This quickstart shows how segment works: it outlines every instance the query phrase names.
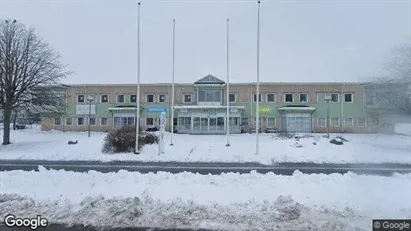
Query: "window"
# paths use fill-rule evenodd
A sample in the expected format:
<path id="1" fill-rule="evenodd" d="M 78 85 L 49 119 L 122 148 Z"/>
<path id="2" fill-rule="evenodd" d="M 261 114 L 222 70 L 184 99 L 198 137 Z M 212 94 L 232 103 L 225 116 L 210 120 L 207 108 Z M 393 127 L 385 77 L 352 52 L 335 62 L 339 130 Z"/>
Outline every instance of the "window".
<path id="1" fill-rule="evenodd" d="M 203 102 L 220 103 L 221 101 L 221 90 L 199 90 L 198 93 L 198 100 L 199 102 Z"/>
<path id="2" fill-rule="evenodd" d="M 248 118 L 242 118 L 241 123 L 242 126 L 248 126 Z"/>
<path id="3" fill-rule="evenodd" d="M 114 117 L 114 128 L 129 127 L 131 127 L 135 125 L 134 120 L 136 119 L 133 117 Z"/>
<path id="4" fill-rule="evenodd" d="M 108 95 L 101 95 L 101 103 L 108 103 Z"/>
<path id="5" fill-rule="evenodd" d="M 267 118 L 267 127 L 275 127 L 275 118 Z"/>
<path id="6" fill-rule="evenodd" d="M 82 117 L 78 118 L 77 119 L 77 125 L 84 125 L 84 118 L 80 118 Z"/>
<path id="7" fill-rule="evenodd" d="M 259 118 L 259 127 L 261 128 L 263 125 L 263 119 L 265 118 Z M 257 123 L 256 122 L 256 118 L 253 118 L 253 124 L 255 127 Z"/>
<path id="8" fill-rule="evenodd" d="M 357 121 L 357 126 L 362 127 L 366 126 L 366 119 L 364 118 L 358 118 Z"/>
<path id="9" fill-rule="evenodd" d="M 80 103 L 84 103 L 85 102 L 85 98 L 84 95 L 78 95 L 77 98 L 77 102 Z"/>
<path id="10" fill-rule="evenodd" d="M 101 118 L 100 121 L 100 125 L 103 126 L 107 126 L 108 124 L 108 119 L 106 118 Z"/>
<path id="11" fill-rule="evenodd" d="M 146 125 L 149 126 L 153 126 L 154 124 L 154 118 L 146 118 Z"/>
<path id="12" fill-rule="evenodd" d="M 54 118 L 54 125 L 61 125 L 61 118 Z"/>
<path id="13" fill-rule="evenodd" d="M 352 127 L 353 125 L 353 118 L 344 118 L 344 126 L 348 127 Z"/>
<path id="14" fill-rule="evenodd" d="M 117 95 L 117 103 L 124 103 L 125 102 L 124 95 Z"/>
<path id="15" fill-rule="evenodd" d="M 329 94 L 331 95 L 331 102 L 339 102 L 339 94 L 337 93 L 333 93 Z"/>
<path id="16" fill-rule="evenodd" d="M 275 102 L 276 101 L 275 94 L 276 93 L 267 93 L 266 97 L 266 101 L 269 102 Z"/>
<path id="17" fill-rule="evenodd" d="M 253 102 L 257 102 L 257 94 L 254 93 L 253 96 Z M 261 98 L 262 100 L 261 95 L 260 93 L 258 99 L 260 103 L 262 101 Z"/>
<path id="18" fill-rule="evenodd" d="M 340 118 L 330 118 L 330 126 L 333 127 L 339 127 L 340 125 Z"/>
<path id="19" fill-rule="evenodd" d="M 284 102 L 293 102 L 293 94 L 291 93 L 288 93 L 284 94 Z"/>
<path id="20" fill-rule="evenodd" d="M 236 102 L 236 94 L 232 93 L 230 93 L 229 96 L 229 102 Z"/>
<path id="21" fill-rule="evenodd" d="M 344 102 L 351 102 L 349 103 L 353 102 L 353 94 L 351 93 L 345 93 L 344 96 Z"/>
<path id="22" fill-rule="evenodd" d="M 96 125 L 96 118 L 89 118 L 89 124 L 92 125 Z"/>
<path id="23" fill-rule="evenodd" d="M 147 94 L 146 97 L 146 102 L 149 103 L 154 103 L 154 95 L 152 94 Z"/>
<path id="24" fill-rule="evenodd" d="M 329 94 L 325 93 L 317 93 L 317 102 L 320 103 L 324 103 L 325 101 L 325 96 Z M 339 102 L 339 94 L 337 93 L 330 93 L 331 99 L 330 103 L 331 102 Z"/>
<path id="25" fill-rule="evenodd" d="M 137 95 L 135 94 L 130 95 L 130 99 L 129 97 L 130 103 L 136 103 L 137 101 Z"/>
<path id="26" fill-rule="evenodd" d="M 158 102 L 163 103 L 165 103 L 167 100 L 167 95 L 165 94 L 159 94 L 158 97 Z"/>
<path id="27" fill-rule="evenodd" d="M 324 118 L 317 118 L 317 126 L 320 127 L 326 127 L 326 119 Z"/>
<path id="28" fill-rule="evenodd" d="M 66 125 L 70 126 L 71 124 L 72 126 L 72 118 L 66 118 L 65 121 Z"/>
<path id="29" fill-rule="evenodd" d="M 184 100 L 183 98 L 184 102 L 185 103 L 192 103 L 192 94 L 184 94 Z"/>
<path id="30" fill-rule="evenodd" d="M 306 93 L 300 93 L 299 96 L 299 102 L 303 103 L 308 102 L 308 94 Z"/>

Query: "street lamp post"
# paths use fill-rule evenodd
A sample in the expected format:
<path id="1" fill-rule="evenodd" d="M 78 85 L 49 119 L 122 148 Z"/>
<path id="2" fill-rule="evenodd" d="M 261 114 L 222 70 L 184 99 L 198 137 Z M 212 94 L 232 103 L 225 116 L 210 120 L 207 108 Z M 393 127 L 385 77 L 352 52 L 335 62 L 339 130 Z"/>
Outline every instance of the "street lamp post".
<path id="1" fill-rule="evenodd" d="M 324 99 L 324 100 L 327 104 L 327 120 L 326 118 L 327 122 L 326 120 L 327 132 L 327 138 L 331 137 L 330 136 L 329 134 L 330 120 L 330 102 L 332 98 L 331 97 L 329 94 L 327 94 Z"/>
<path id="2" fill-rule="evenodd" d="M 89 108 L 88 119 L 88 137 L 92 136 L 91 135 L 91 122 L 90 124 L 91 118 L 91 104 L 93 100 L 94 102 L 94 97 L 92 95 L 88 95 Z"/>

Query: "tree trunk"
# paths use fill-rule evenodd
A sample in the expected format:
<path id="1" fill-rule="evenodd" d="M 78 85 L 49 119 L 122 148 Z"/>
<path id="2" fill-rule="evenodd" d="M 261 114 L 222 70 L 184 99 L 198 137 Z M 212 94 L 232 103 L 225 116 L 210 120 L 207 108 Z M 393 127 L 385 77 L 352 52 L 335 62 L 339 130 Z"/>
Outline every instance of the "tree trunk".
<path id="1" fill-rule="evenodd" d="M 17 114 L 15 114 L 12 116 L 13 126 L 13 130 L 16 130 L 16 125 L 17 125 L 16 121 L 17 123 Z"/>
<path id="2" fill-rule="evenodd" d="M 3 143 L 1 144 L 6 145 L 11 144 L 10 139 L 10 125 L 12 113 L 12 111 L 10 107 L 5 107 L 4 110 L 4 122 L 3 139 Z"/>

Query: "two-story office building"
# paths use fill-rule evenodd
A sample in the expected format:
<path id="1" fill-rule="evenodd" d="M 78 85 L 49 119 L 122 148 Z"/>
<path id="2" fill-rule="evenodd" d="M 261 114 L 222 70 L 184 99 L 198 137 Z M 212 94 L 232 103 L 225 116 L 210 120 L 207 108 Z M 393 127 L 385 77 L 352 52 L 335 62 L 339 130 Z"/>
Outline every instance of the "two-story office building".
<path id="1" fill-rule="evenodd" d="M 229 124 L 231 133 L 255 131 L 256 119 L 256 101 L 260 101 L 259 121 L 261 130 L 300 132 L 327 132 L 327 121 L 331 132 L 370 132 L 367 121 L 369 116 L 364 106 L 364 100 L 363 87 L 361 83 L 260 83 L 260 95 L 256 95 L 256 83 L 231 83 L 228 99 L 226 95 L 226 83 L 214 76 L 208 75 L 193 83 L 183 84 L 175 83 L 174 100 L 174 119 L 171 118 L 171 84 L 141 84 L 140 93 L 140 127 L 144 129 L 158 126 L 160 113 L 164 111 L 167 115 L 167 127 L 169 131 L 172 120 L 178 133 L 199 134 L 225 134 L 227 113 L 226 105 L 229 104 Z M 67 110 L 66 116 L 57 118 L 42 118 L 42 130 L 87 131 L 89 123 L 92 131 L 106 131 L 124 126 L 134 126 L 136 119 L 136 84 L 113 84 L 109 85 L 93 84 L 86 85 L 70 85 L 66 92 Z M 326 96 L 330 97 L 329 104 L 324 100 Z"/>

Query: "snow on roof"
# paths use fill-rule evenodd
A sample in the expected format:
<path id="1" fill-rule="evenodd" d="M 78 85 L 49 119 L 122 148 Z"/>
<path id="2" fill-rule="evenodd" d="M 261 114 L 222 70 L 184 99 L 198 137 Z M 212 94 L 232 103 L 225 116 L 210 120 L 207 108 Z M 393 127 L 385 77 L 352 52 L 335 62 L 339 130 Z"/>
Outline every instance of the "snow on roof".
<path id="1" fill-rule="evenodd" d="M 174 106 L 174 109 L 223 109 L 227 107 L 223 105 L 190 105 L 188 106 Z M 229 106 L 229 108 L 240 109 L 245 109 L 245 107 L 243 106 Z"/>
<path id="2" fill-rule="evenodd" d="M 108 108 L 108 110 L 113 111 L 120 111 L 129 110 L 133 110 L 133 111 L 138 109 L 135 107 L 118 107 L 116 108 Z"/>
<path id="3" fill-rule="evenodd" d="M 300 111 L 306 111 L 308 110 L 313 111 L 317 109 L 314 107 L 280 107 L 282 108 L 278 108 L 278 110 L 285 110 Z"/>

